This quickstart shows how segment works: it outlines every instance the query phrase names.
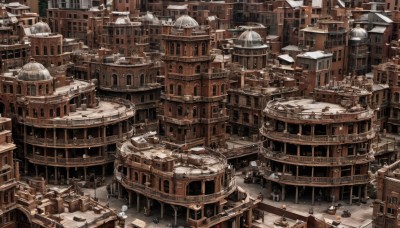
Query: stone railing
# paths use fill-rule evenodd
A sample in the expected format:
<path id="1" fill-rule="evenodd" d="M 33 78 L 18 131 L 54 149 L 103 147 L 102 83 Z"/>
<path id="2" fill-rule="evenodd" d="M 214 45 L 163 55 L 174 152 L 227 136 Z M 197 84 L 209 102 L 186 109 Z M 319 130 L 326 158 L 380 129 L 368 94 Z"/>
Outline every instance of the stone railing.
<path id="1" fill-rule="evenodd" d="M 369 131 L 357 134 L 337 135 L 302 135 L 285 133 L 283 132 L 269 131 L 264 127 L 260 128 L 260 133 L 265 136 L 272 139 L 276 140 L 287 141 L 293 141 L 307 143 L 320 143 L 324 144 L 337 143 L 355 143 L 362 142 L 367 140 L 372 139 L 376 136 L 377 129 L 373 128 Z"/>
<path id="2" fill-rule="evenodd" d="M 262 154 L 267 158 L 272 160 L 289 162 L 305 164 L 318 165 L 330 165 L 334 164 L 343 165 L 347 165 L 357 163 L 365 163 L 369 162 L 368 154 L 358 155 L 354 156 L 340 157 L 329 157 L 313 156 L 315 157 L 309 156 L 305 156 L 289 155 L 282 152 L 272 151 L 267 148 L 261 148 Z"/>
<path id="3" fill-rule="evenodd" d="M 115 170 L 114 174 L 118 181 L 120 181 L 123 186 L 151 198 L 162 201 L 170 203 L 181 203 L 185 204 L 192 203 L 201 203 L 218 201 L 218 197 L 225 197 L 232 193 L 236 188 L 236 182 L 234 178 L 231 181 L 228 186 L 224 187 L 222 191 L 215 193 L 206 195 L 186 196 L 173 195 L 159 191 L 158 191 L 151 187 L 146 186 L 130 180 L 125 176 L 121 173 Z"/>
<path id="4" fill-rule="evenodd" d="M 28 155 L 27 157 L 32 163 L 39 164 L 58 166 L 79 166 L 77 167 L 83 166 L 96 165 L 108 163 L 112 162 L 116 159 L 115 158 L 114 154 L 108 154 L 105 156 L 90 156 L 85 158 L 81 157 L 77 158 L 76 157 L 72 158 L 56 157 L 52 157 L 37 155 Z"/>
<path id="5" fill-rule="evenodd" d="M 372 145 L 376 155 L 383 154 L 387 152 L 390 152 L 395 151 L 396 147 L 396 142 L 394 141 L 390 142 L 388 142 L 381 145 L 374 145 L 374 144 Z"/>
<path id="6" fill-rule="evenodd" d="M 124 133 L 120 136 L 119 135 L 115 135 L 104 137 L 100 137 L 84 139 L 54 139 L 56 140 L 49 138 L 39 138 L 32 136 L 26 136 L 26 142 L 33 145 L 43 146 L 56 147 L 73 147 L 80 146 L 78 147 L 89 146 L 96 146 L 100 145 L 113 143 L 125 140 L 133 136 L 133 129 L 128 132 Z"/>

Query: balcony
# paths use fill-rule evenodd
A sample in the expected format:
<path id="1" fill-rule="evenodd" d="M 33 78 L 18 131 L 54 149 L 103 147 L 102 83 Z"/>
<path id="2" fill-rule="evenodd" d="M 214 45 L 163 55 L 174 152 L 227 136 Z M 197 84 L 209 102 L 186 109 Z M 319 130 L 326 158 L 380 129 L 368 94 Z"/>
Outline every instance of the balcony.
<path id="1" fill-rule="evenodd" d="M 364 164 L 369 162 L 368 154 L 359 155 L 355 156 L 339 157 L 332 157 L 310 156 L 305 156 L 289 155 L 282 152 L 275 152 L 270 150 L 266 148 L 262 148 L 261 151 L 263 156 L 268 159 L 276 161 L 299 165 L 325 166 L 335 166 L 340 165 L 342 166 L 356 164 Z"/>
<path id="2" fill-rule="evenodd" d="M 131 138 L 133 135 L 133 129 L 128 132 L 124 133 L 120 136 L 118 135 L 114 135 L 105 137 L 101 137 L 86 139 L 59 139 L 43 138 L 39 138 L 32 136 L 26 136 L 26 143 L 37 146 L 51 147 L 76 148 L 89 147 L 93 147 L 110 144 L 122 141 Z"/>
<path id="3" fill-rule="evenodd" d="M 366 184 L 370 182 L 370 178 L 368 174 L 361 175 L 357 175 L 342 177 L 320 177 L 298 176 L 294 176 L 289 173 L 274 172 L 270 170 L 268 170 L 265 166 L 264 170 L 264 177 L 269 180 L 275 182 L 283 184 L 291 185 L 312 186 L 328 187 L 335 186 L 351 185 L 362 184 Z"/>
<path id="4" fill-rule="evenodd" d="M 125 176 L 121 173 L 115 170 L 114 175 L 121 184 L 126 188 L 144 195 L 150 198 L 167 203 L 174 204 L 184 205 L 193 204 L 200 204 L 198 203 L 204 204 L 211 203 L 219 201 L 220 198 L 224 198 L 228 196 L 236 190 L 236 182 L 234 178 L 231 181 L 228 186 L 225 187 L 222 191 L 215 193 L 206 195 L 188 196 L 173 195 L 159 191 L 154 189 L 130 180 Z"/>
<path id="5" fill-rule="evenodd" d="M 52 166 L 65 167 L 81 167 L 99 165 L 110 163 L 114 161 L 116 157 L 112 154 L 108 154 L 104 156 L 83 157 L 75 158 L 77 157 L 71 158 L 56 157 L 52 157 L 37 155 L 28 155 L 27 158 L 28 158 L 30 163 L 47 166 L 48 165 Z"/>
<path id="6" fill-rule="evenodd" d="M 198 118 L 188 119 L 178 119 L 170 117 L 168 117 L 164 115 L 162 117 L 160 114 L 160 119 L 163 121 L 171 123 L 182 126 L 193 124 L 199 123 L 200 122 Z"/>
<path id="7" fill-rule="evenodd" d="M 162 55 L 162 60 L 167 61 L 174 61 L 190 63 L 195 63 L 205 61 L 212 61 L 215 57 L 210 55 L 198 56 L 193 56 L 189 57 L 185 56 L 176 56 L 164 55 L 163 57 Z"/>
<path id="8" fill-rule="evenodd" d="M 369 131 L 362 133 L 358 134 L 336 135 L 302 135 L 285 133 L 283 132 L 269 131 L 264 127 L 260 128 L 260 133 L 266 137 L 270 139 L 285 142 L 291 141 L 292 142 L 301 144 L 310 145 L 316 144 L 331 145 L 347 143 L 357 143 L 366 141 L 372 139 L 376 136 L 377 129 L 373 128 Z"/>
<path id="9" fill-rule="evenodd" d="M 4 191 L 13 187 L 17 185 L 17 183 L 15 179 L 13 178 L 11 179 L 6 180 L 8 181 L 2 182 L 2 184 L 0 186 L 0 191 Z"/>
<path id="10" fill-rule="evenodd" d="M 134 85 L 124 85 L 126 86 L 118 85 L 100 85 L 98 86 L 100 90 L 114 91 L 123 92 L 142 92 L 151 90 L 160 89 L 162 88 L 162 85 L 158 83 L 147 83 L 147 84 L 142 86 Z"/>

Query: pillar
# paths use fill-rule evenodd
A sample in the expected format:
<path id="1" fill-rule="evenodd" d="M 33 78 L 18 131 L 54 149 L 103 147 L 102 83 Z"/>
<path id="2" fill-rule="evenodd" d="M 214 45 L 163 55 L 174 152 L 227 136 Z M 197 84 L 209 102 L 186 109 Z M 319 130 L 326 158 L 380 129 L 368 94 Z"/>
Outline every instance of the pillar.
<path id="1" fill-rule="evenodd" d="M 252 208 L 249 208 L 247 215 L 247 227 L 252 227 Z"/>
<path id="2" fill-rule="evenodd" d="M 174 224 L 176 227 L 177 223 L 177 207 L 173 206 L 174 212 Z"/>
<path id="3" fill-rule="evenodd" d="M 102 168 L 102 176 L 105 177 L 105 175 L 106 165 L 103 165 Z"/>
<path id="4" fill-rule="evenodd" d="M 350 200 L 349 204 L 352 205 L 352 201 L 353 191 L 353 186 L 350 186 Z"/>
<path id="5" fill-rule="evenodd" d="M 137 209 L 136 207 L 138 213 L 139 211 L 140 213 L 140 194 L 139 193 L 135 193 L 137 194 Z"/>
<path id="6" fill-rule="evenodd" d="M 48 182 L 48 166 L 45 166 L 45 178 L 47 184 Z"/>
<path id="7" fill-rule="evenodd" d="M 285 201 L 285 185 L 282 185 L 282 201 Z"/>
<path id="8" fill-rule="evenodd" d="M 67 167 L 66 170 L 66 182 L 69 186 L 69 167 Z"/>
<path id="9" fill-rule="evenodd" d="M 58 184 L 57 180 L 57 176 L 58 172 L 57 173 L 58 170 L 56 166 L 54 169 L 55 171 L 54 172 L 55 184 L 57 185 Z"/>
<path id="10" fill-rule="evenodd" d="M 160 202 L 160 207 L 161 211 L 160 218 L 163 219 L 164 209 L 164 203 Z"/>
<path id="11" fill-rule="evenodd" d="M 312 187 L 312 205 L 314 205 L 314 201 L 315 195 L 314 197 L 315 193 L 315 187 Z"/>
<path id="12" fill-rule="evenodd" d="M 295 203 L 298 204 L 298 186 L 296 186 L 296 190 L 295 199 Z"/>
<path id="13" fill-rule="evenodd" d="M 84 181 L 88 180 L 87 179 L 87 167 L 83 167 L 84 171 Z"/>

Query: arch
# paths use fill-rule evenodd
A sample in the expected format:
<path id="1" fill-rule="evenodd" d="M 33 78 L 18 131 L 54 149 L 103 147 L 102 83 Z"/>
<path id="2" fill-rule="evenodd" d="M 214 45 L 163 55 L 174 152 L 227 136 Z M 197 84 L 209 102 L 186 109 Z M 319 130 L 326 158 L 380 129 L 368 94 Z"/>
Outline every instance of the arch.
<path id="1" fill-rule="evenodd" d="M 193 91 L 193 96 L 198 96 L 198 85 L 195 85 Z"/>
<path id="2" fill-rule="evenodd" d="M 126 78 L 126 85 L 132 85 L 132 76 L 131 75 L 127 75 Z"/>
<path id="3" fill-rule="evenodd" d="M 145 77 L 143 73 L 140 75 L 140 86 L 144 86 L 145 84 Z"/>
<path id="4" fill-rule="evenodd" d="M 201 195 L 202 183 L 202 181 L 193 181 L 189 183 L 188 183 L 186 187 L 186 194 L 187 196 L 196 195 Z"/>
<path id="5" fill-rule="evenodd" d="M 18 218 L 17 221 L 17 227 L 31 227 L 32 222 L 32 218 L 30 214 L 26 209 L 22 207 L 18 207 L 16 210 L 16 218 Z"/>
<path id="6" fill-rule="evenodd" d="M 177 43 L 176 48 L 176 55 L 180 55 L 180 45 L 181 44 Z"/>
<path id="7" fill-rule="evenodd" d="M 169 52 L 170 50 L 170 55 L 174 55 L 174 43 L 170 43 Z"/>
<path id="8" fill-rule="evenodd" d="M 178 73 L 183 74 L 183 68 L 181 64 L 178 68 Z"/>
<path id="9" fill-rule="evenodd" d="M 118 78 L 116 74 L 113 74 L 112 77 L 112 84 L 113 86 L 117 86 L 118 84 Z"/>

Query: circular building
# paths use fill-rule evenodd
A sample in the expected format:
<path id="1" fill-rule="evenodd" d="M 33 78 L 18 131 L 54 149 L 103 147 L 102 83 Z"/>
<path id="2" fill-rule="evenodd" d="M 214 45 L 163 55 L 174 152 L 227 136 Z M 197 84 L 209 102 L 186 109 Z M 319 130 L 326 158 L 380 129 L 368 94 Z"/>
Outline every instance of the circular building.
<path id="1" fill-rule="evenodd" d="M 265 122 L 260 131 L 266 139 L 261 153 L 264 163 L 263 169 L 268 191 L 274 199 L 286 200 L 288 192 L 293 192 L 295 202 L 309 200 L 313 203 L 317 200 L 325 200 L 330 202 L 340 200 L 349 200 L 351 204 L 354 198 L 360 199 L 367 197 L 367 185 L 370 180 L 368 173 L 372 147 L 372 142 L 376 133 L 376 129 L 373 123 L 374 110 L 368 110 L 358 107 L 347 109 L 340 105 L 300 98 L 292 98 L 288 99 L 280 99 L 269 102 L 264 111 Z"/>
<path id="2" fill-rule="evenodd" d="M 48 24 L 44 22 L 38 22 L 30 27 L 28 37 L 31 44 L 31 56 L 37 61 L 46 66 L 50 66 L 52 65 L 59 66 L 63 64 L 68 60 L 66 54 L 63 54 L 63 38 L 61 34 L 52 33 L 50 28 Z"/>
<path id="3" fill-rule="evenodd" d="M 370 71 L 368 62 L 369 58 L 369 42 L 368 33 L 365 29 L 360 27 L 360 25 L 358 25 L 350 31 L 349 37 L 349 65 L 348 63 L 350 73 L 354 73 L 357 75 L 364 75 Z"/>
<path id="4" fill-rule="evenodd" d="M 268 50 L 268 46 L 264 42 L 261 36 L 256 32 L 251 30 L 247 30 L 242 33 L 237 39 L 233 47 L 232 61 L 240 64 L 246 69 L 253 70 L 257 70 L 265 68 L 267 63 Z"/>
<path id="5" fill-rule="evenodd" d="M 87 180 L 90 173 L 105 176 L 107 167 L 112 167 L 117 143 L 131 137 L 133 133 L 133 118 L 135 111 L 132 104 L 125 100 L 117 99 L 97 98 L 95 94 L 95 87 L 93 83 L 83 81 L 66 79 L 64 74 L 53 77 L 49 71 L 41 64 L 32 60 L 21 68 L 17 74 L 11 72 L 0 75 L 2 91 L 0 105 L 4 108 L 2 115 L 13 117 L 17 122 L 15 126 L 16 134 L 16 141 L 21 149 L 18 156 L 23 159 L 25 166 L 25 172 L 38 176 L 42 176 L 50 183 L 59 184 L 68 183 L 71 177 Z"/>
<path id="6" fill-rule="evenodd" d="M 252 221 L 246 216 L 251 216 L 250 206 L 251 202 L 247 194 L 238 192 L 234 176 L 234 169 L 228 164 L 224 156 L 218 153 L 207 150 L 201 147 L 191 148 L 188 153 L 181 153 L 168 149 L 164 145 L 160 144 L 155 132 L 146 135 L 134 137 L 119 145 L 115 168 L 115 175 L 118 183 L 122 185 L 127 192 L 129 205 L 136 206 L 137 210 L 144 208 L 145 214 L 150 215 L 152 210 L 156 208 L 160 209 L 161 213 L 160 217 L 164 218 L 164 213 L 169 210 L 174 217 L 176 226 L 177 216 L 185 219 L 187 224 L 192 227 L 199 227 L 200 224 L 207 227 L 213 226 L 212 217 L 220 217 L 218 223 L 224 223 L 226 227 L 235 227 L 236 216 L 245 218 L 247 222 L 240 222 L 240 228 Z M 234 216 L 219 216 L 225 210 L 233 210 L 240 208 L 242 213 Z M 236 204 L 242 200 L 245 204 Z"/>

